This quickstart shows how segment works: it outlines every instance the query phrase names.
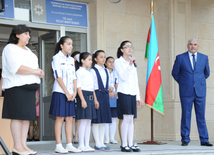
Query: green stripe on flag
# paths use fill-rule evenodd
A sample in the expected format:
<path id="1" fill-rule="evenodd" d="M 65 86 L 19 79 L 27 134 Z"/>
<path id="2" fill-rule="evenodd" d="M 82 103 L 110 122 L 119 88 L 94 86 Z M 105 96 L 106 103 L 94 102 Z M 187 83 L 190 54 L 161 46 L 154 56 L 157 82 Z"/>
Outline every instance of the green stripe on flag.
<path id="1" fill-rule="evenodd" d="M 151 44 L 147 42 L 146 44 L 146 48 L 145 57 L 147 60 L 149 57 L 149 44 Z"/>
<path id="2" fill-rule="evenodd" d="M 163 98 L 162 87 L 162 83 L 158 93 L 155 101 L 152 107 L 153 107 L 153 109 L 157 110 L 155 111 L 162 113 L 160 114 L 164 114 L 164 109 Z"/>

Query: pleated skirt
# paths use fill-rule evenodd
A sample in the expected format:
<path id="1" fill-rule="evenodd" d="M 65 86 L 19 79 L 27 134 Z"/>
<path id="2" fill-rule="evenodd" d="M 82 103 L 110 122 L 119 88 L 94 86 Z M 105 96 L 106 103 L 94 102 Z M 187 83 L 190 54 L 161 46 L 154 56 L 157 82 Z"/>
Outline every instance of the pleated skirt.
<path id="1" fill-rule="evenodd" d="M 95 119 L 96 117 L 96 113 L 94 101 L 93 96 L 93 91 L 86 91 L 82 90 L 83 95 L 85 100 L 87 104 L 87 106 L 84 110 L 82 107 L 81 101 L 79 96 L 77 96 L 77 108 L 76 119 Z"/>
<path id="2" fill-rule="evenodd" d="M 52 97 L 51 104 L 49 112 L 50 115 L 55 116 L 62 117 L 75 116 L 75 102 L 73 101 L 67 101 L 66 95 L 62 93 L 57 92 L 53 92 Z"/>
<path id="3" fill-rule="evenodd" d="M 111 108 L 111 117 L 118 117 L 117 108 Z"/>
<path id="4" fill-rule="evenodd" d="M 129 95 L 121 93 L 118 93 L 117 108 L 118 115 L 118 119 L 123 119 L 123 115 L 125 114 L 126 115 L 134 115 L 134 118 L 137 118 L 137 114 L 136 99 L 136 95 Z"/>
<path id="5" fill-rule="evenodd" d="M 97 117 L 94 119 L 92 119 L 92 123 L 98 124 L 103 123 L 112 123 L 111 114 L 110 106 L 109 101 L 109 95 L 108 93 L 97 90 L 95 90 L 96 96 L 99 103 L 99 107 L 100 108 L 96 109 L 96 113 Z"/>

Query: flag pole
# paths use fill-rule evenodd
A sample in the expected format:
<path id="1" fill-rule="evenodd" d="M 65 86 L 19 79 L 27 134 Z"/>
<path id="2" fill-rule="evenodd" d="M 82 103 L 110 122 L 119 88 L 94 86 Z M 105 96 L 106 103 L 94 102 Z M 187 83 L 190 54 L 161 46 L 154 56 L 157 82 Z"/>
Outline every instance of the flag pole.
<path id="1" fill-rule="evenodd" d="M 151 142 L 155 141 L 154 140 L 153 131 L 153 110 L 151 107 Z M 150 24 L 152 22 L 153 14 L 153 7 L 154 9 L 153 4 L 153 0 L 151 0 L 150 9 L 151 14 L 150 12 L 151 16 L 151 19 Z"/>
<path id="2" fill-rule="evenodd" d="M 150 7 L 151 16 L 151 20 L 152 22 L 153 9 L 154 8 L 153 5 L 153 0 L 151 0 Z"/>
<path id="3" fill-rule="evenodd" d="M 153 110 L 151 107 L 151 141 L 144 142 L 142 143 L 137 143 L 140 144 L 145 144 L 149 145 L 147 144 L 154 145 L 161 145 L 166 144 L 168 143 L 157 142 L 159 141 L 154 141 L 154 136 L 153 132 L 154 134 L 153 121 Z M 152 22 L 153 15 L 153 11 L 154 5 L 153 4 L 153 0 L 151 0 L 150 7 L 151 20 L 150 23 Z"/>

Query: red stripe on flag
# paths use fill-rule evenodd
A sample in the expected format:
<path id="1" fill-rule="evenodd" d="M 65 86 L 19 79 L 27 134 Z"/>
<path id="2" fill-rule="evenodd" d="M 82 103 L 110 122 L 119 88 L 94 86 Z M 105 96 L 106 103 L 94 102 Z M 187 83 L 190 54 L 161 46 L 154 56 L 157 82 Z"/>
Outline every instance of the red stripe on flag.
<path id="1" fill-rule="evenodd" d="M 147 41 L 147 43 L 150 43 L 150 39 L 151 29 L 151 25 L 148 32 Z"/>
<path id="2" fill-rule="evenodd" d="M 153 104 L 155 101 L 158 93 L 161 86 L 161 76 L 160 65 L 159 56 L 159 52 L 158 52 L 153 68 L 150 75 L 147 83 L 146 92 L 145 103 L 150 104 L 148 105 L 153 106 Z"/>

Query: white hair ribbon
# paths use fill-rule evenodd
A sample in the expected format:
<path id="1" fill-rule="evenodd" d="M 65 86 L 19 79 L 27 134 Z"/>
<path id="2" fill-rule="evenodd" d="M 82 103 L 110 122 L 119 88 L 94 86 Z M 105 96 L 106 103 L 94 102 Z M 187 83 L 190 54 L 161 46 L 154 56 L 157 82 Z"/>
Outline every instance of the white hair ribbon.
<path id="1" fill-rule="evenodd" d="M 79 63 L 80 61 L 80 54 L 76 54 L 78 55 L 74 55 L 76 56 L 76 59 Z"/>
<path id="2" fill-rule="evenodd" d="M 98 51 L 96 50 L 92 53 L 94 54 Z"/>

